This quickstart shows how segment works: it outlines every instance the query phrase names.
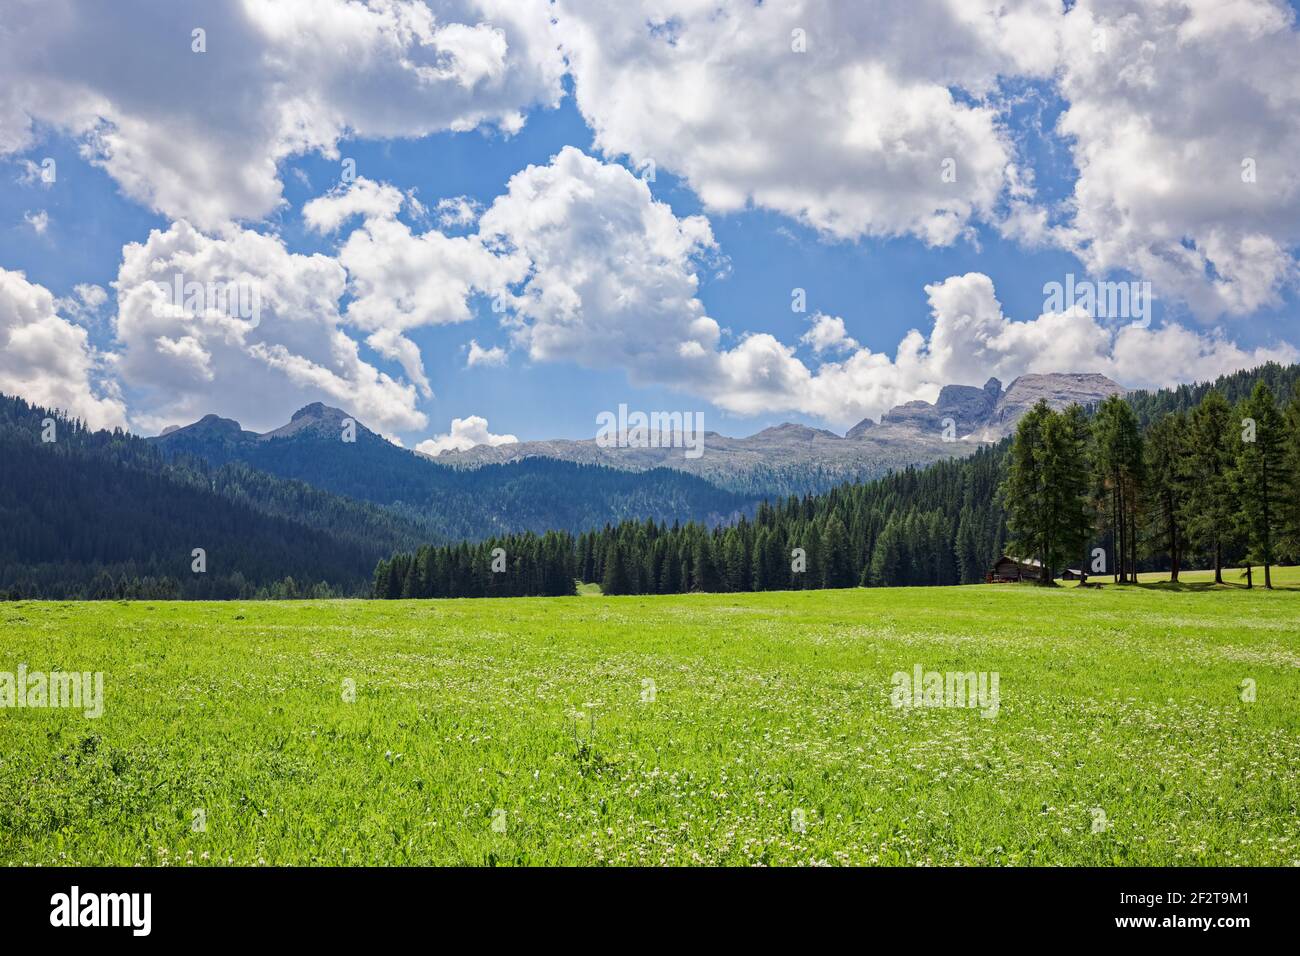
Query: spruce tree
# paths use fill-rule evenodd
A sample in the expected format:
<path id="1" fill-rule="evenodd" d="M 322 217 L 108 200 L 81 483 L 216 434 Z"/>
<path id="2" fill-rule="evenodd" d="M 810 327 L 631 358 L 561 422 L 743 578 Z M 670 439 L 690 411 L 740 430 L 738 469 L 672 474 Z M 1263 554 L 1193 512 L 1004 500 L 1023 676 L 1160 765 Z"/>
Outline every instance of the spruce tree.
<path id="1" fill-rule="evenodd" d="M 1285 472 L 1288 480 L 1282 496 L 1282 516 L 1281 539 L 1279 543 L 1279 553 L 1294 563 L 1300 563 L 1300 392 L 1296 392 L 1287 407 L 1285 417 L 1286 455 Z"/>
<path id="2" fill-rule="evenodd" d="M 828 588 L 846 588 L 855 585 L 848 550 L 848 537 L 843 521 L 837 516 L 833 516 L 827 523 L 821 539 L 822 586 Z"/>
<path id="3" fill-rule="evenodd" d="M 1142 435 L 1136 415 L 1122 397 L 1116 395 L 1105 399 L 1098 408 L 1093 427 L 1096 471 L 1108 506 L 1109 524 L 1115 535 L 1113 548 L 1117 582 L 1136 582 L 1137 544 L 1137 528 L 1145 469 Z"/>
<path id="4" fill-rule="evenodd" d="M 630 593 L 630 580 L 626 565 L 626 560 L 620 542 L 616 539 L 610 539 L 605 555 L 605 569 L 602 584 L 602 592 L 606 595 L 623 595 Z"/>
<path id="5" fill-rule="evenodd" d="M 1146 444 L 1148 492 L 1151 503 L 1150 511 L 1158 530 L 1159 549 L 1169 557 L 1171 583 L 1178 583 L 1182 562 L 1185 537 L 1183 518 L 1186 513 L 1188 445 L 1189 422 L 1183 414 L 1166 414 L 1149 429 Z"/>
<path id="6" fill-rule="evenodd" d="M 1230 543 L 1235 510 L 1230 482 L 1235 458 L 1234 441 L 1236 437 L 1230 406 L 1220 392 L 1211 389 L 1191 413 L 1188 438 L 1188 454 L 1186 459 L 1187 489 L 1184 505 L 1184 526 L 1189 541 L 1212 561 L 1215 583 L 1223 584 L 1222 571 L 1226 546 Z"/>
<path id="7" fill-rule="evenodd" d="M 1013 538 L 1010 546 L 1021 560 L 1036 557 L 1043 564 L 1039 582 L 1045 584 L 1050 580 L 1047 564 L 1048 527 L 1047 506 L 1039 465 L 1043 452 L 1044 432 L 1047 419 L 1054 414 L 1044 400 L 1040 401 L 1023 416 L 1017 426 L 1008 457 L 1006 478 L 1001 490 L 1003 503 L 1007 513 L 1007 524 Z"/>
<path id="8" fill-rule="evenodd" d="M 1248 561 L 1263 565 L 1266 588 L 1272 589 L 1271 567 L 1275 559 L 1275 546 L 1282 524 L 1283 513 L 1282 498 L 1290 480 L 1286 472 L 1287 443 L 1283 416 L 1277 407 L 1273 392 L 1263 381 L 1257 382 L 1252 395 L 1239 406 L 1241 425 L 1240 443 L 1232 476 L 1240 511 L 1241 524 L 1249 550 Z"/>

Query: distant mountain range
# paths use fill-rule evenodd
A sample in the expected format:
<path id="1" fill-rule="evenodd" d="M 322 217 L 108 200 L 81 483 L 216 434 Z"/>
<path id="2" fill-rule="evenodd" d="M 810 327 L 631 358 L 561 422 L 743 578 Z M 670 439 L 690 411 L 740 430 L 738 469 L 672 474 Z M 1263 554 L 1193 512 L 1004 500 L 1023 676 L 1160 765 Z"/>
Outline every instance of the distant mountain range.
<path id="1" fill-rule="evenodd" d="M 1087 406 L 1126 389 L 1101 374 L 1023 374 L 1005 390 L 995 377 L 982 386 L 945 385 L 934 403 L 915 401 L 893 408 L 877 422 L 865 418 L 842 436 L 828 430 L 790 423 L 774 426 L 742 439 L 706 431 L 701 456 L 690 459 L 681 447 L 601 447 L 595 439 L 531 441 L 442 453 L 434 460 L 440 464 L 470 469 L 540 457 L 637 471 L 665 467 L 695 474 L 721 487 L 744 494 L 765 495 L 818 492 L 846 482 L 868 480 L 907 466 L 922 466 L 943 459 L 969 454 L 981 445 L 995 442 L 1010 434 L 1021 417 L 1041 398 L 1057 409 L 1075 403 Z"/>
<path id="2" fill-rule="evenodd" d="M 592 529 L 629 519 L 720 524 L 753 511 L 762 496 L 808 491 L 910 464 L 972 456 L 865 492 L 928 513 L 947 487 L 966 487 L 965 473 L 982 475 L 980 488 L 996 487 L 1001 449 L 974 455 L 1008 433 L 1035 402 L 1092 404 L 1123 389 L 1100 375 L 1030 375 L 1010 385 L 945 386 L 934 403 L 913 402 L 853 427 L 847 435 L 786 423 L 740 440 L 709 433 L 701 459 L 685 459 L 681 449 L 606 449 L 591 442 L 532 442 L 428 458 L 393 445 L 358 422 L 349 442 L 346 412 L 317 403 L 299 410 L 285 426 L 260 435 L 214 415 L 150 440 L 119 432 L 91 431 L 58 413 L 0 394 L 0 596 L 95 597 L 227 597 L 321 593 L 320 581 L 337 593 L 366 594 L 378 558 L 429 544 L 531 531 Z M 1206 383 L 1125 395 L 1143 423 L 1196 406 L 1212 385 L 1234 403 L 1263 380 L 1281 397 L 1300 387 L 1300 367 L 1269 364 Z M 958 523 L 995 545 L 998 508 L 991 499 Z M 205 551 L 207 571 L 193 571 L 194 549 Z M 49 417 L 57 421 L 57 440 L 43 439 Z M 882 514 L 862 515 L 860 520 L 880 524 Z"/>
<path id="3" fill-rule="evenodd" d="M 721 489 L 699 477 L 662 467 L 639 471 L 537 457 L 467 471 L 393 445 L 342 410 L 316 402 L 297 411 L 286 425 L 263 434 L 246 431 L 235 421 L 210 415 L 195 423 L 147 440 L 170 458 L 192 455 L 216 467 L 237 461 L 266 474 L 302 482 L 329 493 L 379 505 L 425 528 L 430 539 L 476 539 L 512 532 L 558 530 L 575 531 L 632 518 L 716 524 L 752 509 L 754 498 Z"/>

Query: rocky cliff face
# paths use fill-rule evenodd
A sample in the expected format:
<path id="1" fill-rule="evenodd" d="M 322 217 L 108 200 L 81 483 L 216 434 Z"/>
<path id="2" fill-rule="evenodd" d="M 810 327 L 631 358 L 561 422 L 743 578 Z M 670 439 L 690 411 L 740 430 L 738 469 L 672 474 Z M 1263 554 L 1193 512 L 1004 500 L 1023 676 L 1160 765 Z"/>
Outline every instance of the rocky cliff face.
<path id="1" fill-rule="evenodd" d="M 884 429 L 910 431 L 919 438 L 932 434 L 942 435 L 948 420 L 952 420 L 957 438 L 964 442 L 990 443 L 1010 435 L 1021 417 L 1041 399 L 1054 408 L 1061 409 L 1077 403 L 1083 406 L 1094 404 L 1111 395 L 1124 393 L 1125 389 L 1103 375 L 1094 373 L 1025 374 L 1014 380 L 1004 393 L 999 379 L 990 378 L 982 388 L 958 385 L 944 386 L 934 404 L 916 400 L 889 410 L 877 424 L 868 419 L 851 428 L 846 436 L 850 439 L 870 433 L 878 437 Z"/>
<path id="2" fill-rule="evenodd" d="M 943 387 L 935 403 L 913 401 L 892 409 L 883 416 L 880 424 L 901 426 L 923 432 L 943 433 L 947 420 L 952 420 L 957 437 L 964 437 L 984 427 L 993 415 L 1001 395 L 1001 381 L 991 377 L 982 388 L 962 385 L 948 385 Z M 876 425 L 868 419 L 851 428 L 846 436 L 852 440 Z"/>
<path id="3" fill-rule="evenodd" d="M 1097 403 L 1111 395 L 1124 393 L 1125 389 L 1102 374 L 1055 374 L 1027 374 L 1016 379 L 1001 397 L 984 427 L 975 437 L 984 441 L 995 441 L 1012 433 L 1018 420 L 1040 400 L 1045 400 L 1052 407 L 1059 410 L 1075 403 L 1085 406 Z"/>

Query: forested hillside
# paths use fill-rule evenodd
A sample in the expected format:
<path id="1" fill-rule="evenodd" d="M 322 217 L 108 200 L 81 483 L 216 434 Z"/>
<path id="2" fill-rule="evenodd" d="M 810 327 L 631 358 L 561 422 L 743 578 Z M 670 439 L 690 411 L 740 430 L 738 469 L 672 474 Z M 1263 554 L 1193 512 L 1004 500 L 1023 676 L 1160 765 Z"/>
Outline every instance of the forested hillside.
<path id="1" fill-rule="evenodd" d="M 285 427 L 261 436 L 241 430 L 237 423 L 212 417 L 149 442 L 170 457 L 193 454 L 215 464 L 239 461 L 260 472 L 301 481 L 324 491 L 379 505 L 431 529 L 427 540 L 478 540 L 495 535 L 554 530 L 578 531 L 632 518 L 720 523 L 752 511 L 754 499 L 720 489 L 697 476 L 662 468 L 637 473 L 607 467 L 538 458 L 468 470 L 448 467 L 392 444 L 337 409 L 317 404 L 301 409 Z M 352 441 L 341 440 L 346 428 Z"/>
<path id="2" fill-rule="evenodd" d="M 1293 395 L 1300 394 L 1300 365 L 1283 366 L 1277 363 L 1268 363 L 1259 367 L 1222 376 L 1212 382 L 1204 382 L 1156 391 L 1132 391 L 1126 394 L 1125 400 L 1134 410 L 1140 423 L 1146 427 L 1165 414 L 1190 411 L 1202 402 L 1211 390 L 1217 391 L 1232 406 L 1249 398 L 1258 381 L 1267 385 L 1280 404 L 1286 404 Z"/>
<path id="3" fill-rule="evenodd" d="M 376 507 L 254 471 L 239 463 L 212 470 L 205 462 L 181 457 L 167 462 L 155 447 L 123 432 L 89 431 L 77 422 L 11 397 L 0 396 L 0 595 L 34 597 L 154 597 L 217 598 L 365 592 L 377 558 L 429 538 L 429 529 Z M 193 571 L 196 547 L 203 550 L 205 571 Z"/>
<path id="4" fill-rule="evenodd" d="M 1040 561 L 1053 573 L 1067 565 L 1130 582 L 1142 571 L 1224 566 L 1233 561 L 1264 565 L 1300 558 L 1300 396 L 1300 366 L 1269 365 L 1203 385 L 1106 399 L 1098 408 L 1055 411 L 1042 402 L 1022 420 L 1015 437 L 971 455 L 806 497 L 761 504 L 755 515 L 721 528 L 634 521 L 573 537 L 571 554 L 554 554 L 550 559 L 611 594 L 978 583 L 1004 549 Z M 496 540 L 471 551 L 431 547 L 381 565 L 374 590 L 378 597 L 471 596 L 493 589 L 489 549 L 510 543 Z M 410 572 L 415 567 L 464 567 L 459 579 Z"/>
<path id="5" fill-rule="evenodd" d="M 437 466 L 360 429 L 361 453 L 306 416 L 290 434 L 265 441 L 215 419 L 160 443 L 117 431 L 90 431 L 79 422 L 12 397 L 0 398 L 0 596 L 199 598 L 267 597 L 369 593 L 375 562 L 390 554 L 457 537 L 476 538 L 555 525 L 577 529 L 649 515 L 691 518 L 714 524 L 742 514 L 752 503 L 691 476 L 663 469 L 641 474 L 541 460 L 485 468 L 471 474 Z M 204 549 L 205 571 L 193 571 L 195 548 Z"/>

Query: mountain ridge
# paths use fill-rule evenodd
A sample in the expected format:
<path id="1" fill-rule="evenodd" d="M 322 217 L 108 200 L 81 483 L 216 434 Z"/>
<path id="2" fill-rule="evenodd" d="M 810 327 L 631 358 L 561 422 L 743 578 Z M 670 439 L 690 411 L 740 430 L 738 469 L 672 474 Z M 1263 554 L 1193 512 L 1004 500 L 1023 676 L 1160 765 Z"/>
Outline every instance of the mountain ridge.
<path id="1" fill-rule="evenodd" d="M 716 524 L 753 510 L 755 498 L 723 489 L 699 476 L 665 468 L 615 469 L 598 462 L 575 462 L 542 456 L 474 470 L 456 469 L 388 441 L 345 411 L 316 401 L 297 410 L 286 424 L 261 434 L 245 430 L 236 422 L 208 414 L 195 423 L 144 440 L 168 457 L 193 456 L 215 467 L 238 462 L 259 472 L 304 483 L 328 493 L 376 505 L 432 531 L 434 538 L 474 540 L 497 534 L 555 530 L 578 531 L 631 517 Z"/>
<path id="2" fill-rule="evenodd" d="M 704 432 L 704 454 L 692 460 L 683 448 L 603 447 L 593 439 L 556 439 L 531 441 L 445 452 L 433 459 L 440 464 L 469 469 L 539 457 L 636 470 L 663 466 L 697 475 L 727 489 L 761 495 L 821 492 L 843 482 L 869 480 L 900 468 L 924 466 L 950 457 L 961 457 L 1009 435 L 1023 414 L 1041 398 L 1057 409 L 1075 402 L 1087 405 L 1128 390 L 1099 373 L 1032 373 L 1019 376 L 1004 390 L 998 378 L 989 378 L 982 387 L 956 384 L 943 385 L 935 402 L 912 401 L 886 411 L 878 422 L 866 418 L 841 435 L 828 430 L 791 422 L 770 426 L 746 437 L 736 438 L 709 431 Z"/>

